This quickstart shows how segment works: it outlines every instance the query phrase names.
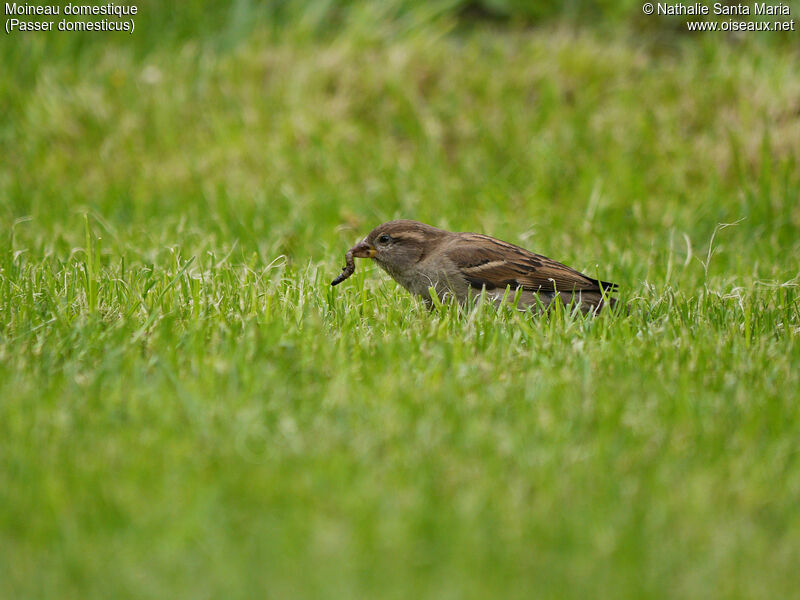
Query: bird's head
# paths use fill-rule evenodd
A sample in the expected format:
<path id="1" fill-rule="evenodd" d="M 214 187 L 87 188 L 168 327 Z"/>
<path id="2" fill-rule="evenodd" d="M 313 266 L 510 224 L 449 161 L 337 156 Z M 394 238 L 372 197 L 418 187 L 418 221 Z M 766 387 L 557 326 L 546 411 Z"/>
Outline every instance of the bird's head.
<path id="1" fill-rule="evenodd" d="M 421 260 L 444 239 L 451 234 L 446 231 L 413 220 L 396 220 L 382 224 L 374 229 L 360 242 L 350 249 L 354 257 L 371 258 L 389 272 L 407 269 Z"/>

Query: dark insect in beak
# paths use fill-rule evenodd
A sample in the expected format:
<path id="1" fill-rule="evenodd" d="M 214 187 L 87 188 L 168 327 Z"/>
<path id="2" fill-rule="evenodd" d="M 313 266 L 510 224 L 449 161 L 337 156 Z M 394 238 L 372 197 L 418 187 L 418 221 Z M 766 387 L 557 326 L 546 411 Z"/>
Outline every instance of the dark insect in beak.
<path id="1" fill-rule="evenodd" d="M 348 250 L 345 256 L 346 264 L 341 273 L 331 284 L 333 286 L 337 285 L 352 275 L 355 269 L 354 257 L 363 258 L 372 258 L 376 256 L 376 251 L 370 244 L 365 241 L 362 241 L 357 244 Z"/>
<path id="2" fill-rule="evenodd" d="M 353 254 L 353 249 L 348 250 L 345 256 L 346 265 L 342 269 L 342 273 L 331 282 L 331 286 L 335 286 L 350 277 L 354 272 L 355 268 L 355 264 Z"/>

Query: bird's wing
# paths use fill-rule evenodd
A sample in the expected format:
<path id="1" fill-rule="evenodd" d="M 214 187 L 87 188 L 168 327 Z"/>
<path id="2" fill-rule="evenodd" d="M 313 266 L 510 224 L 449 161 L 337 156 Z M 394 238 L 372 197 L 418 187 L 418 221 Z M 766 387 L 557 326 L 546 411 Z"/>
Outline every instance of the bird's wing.
<path id="1" fill-rule="evenodd" d="M 464 233 L 451 242 L 445 253 L 463 275 L 470 286 L 476 289 L 486 288 L 487 290 L 509 286 L 513 289 L 521 288 L 526 290 L 547 292 L 598 291 L 604 290 L 611 291 L 617 288 L 616 284 L 593 279 L 567 266 L 541 255 L 536 254 L 514 245 L 485 235 Z"/>

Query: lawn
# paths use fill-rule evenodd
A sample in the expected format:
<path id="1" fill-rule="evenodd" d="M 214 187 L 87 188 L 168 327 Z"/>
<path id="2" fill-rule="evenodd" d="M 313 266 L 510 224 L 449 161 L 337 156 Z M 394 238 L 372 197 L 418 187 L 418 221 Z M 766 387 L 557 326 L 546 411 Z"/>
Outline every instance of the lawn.
<path id="1" fill-rule="evenodd" d="M 800 62 L 796 34 L 689 34 L 672 21 L 643 20 L 638 5 L 599 17 L 536 10 L 493 14 L 436 3 L 332 4 L 310 0 L 298 4 L 186 3 L 170 9 L 144 0 L 134 34 L 29 33 L 7 36 L 0 47 L 0 437 L 0 598 L 790 598 L 800 589 Z M 629 311 L 590 318 L 559 309 L 544 317 L 481 305 L 467 312 L 447 305 L 429 311 L 378 269 L 360 260 L 354 277 L 331 289 L 349 247 L 378 223 L 411 217 L 443 228 L 492 234 L 618 284 Z"/>

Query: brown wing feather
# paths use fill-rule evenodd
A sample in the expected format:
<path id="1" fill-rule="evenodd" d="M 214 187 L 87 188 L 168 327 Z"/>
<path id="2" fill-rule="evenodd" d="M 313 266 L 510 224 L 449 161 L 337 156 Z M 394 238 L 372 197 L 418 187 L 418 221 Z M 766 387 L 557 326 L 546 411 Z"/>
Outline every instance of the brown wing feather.
<path id="1" fill-rule="evenodd" d="M 616 288 L 616 284 L 593 279 L 567 266 L 509 243 L 479 234 L 460 234 L 458 238 L 447 251 L 447 255 L 464 275 L 468 285 L 480 290 L 484 286 L 489 289 L 510 287 L 542 292 L 601 291 L 601 285 L 604 290 L 611 291 Z"/>

